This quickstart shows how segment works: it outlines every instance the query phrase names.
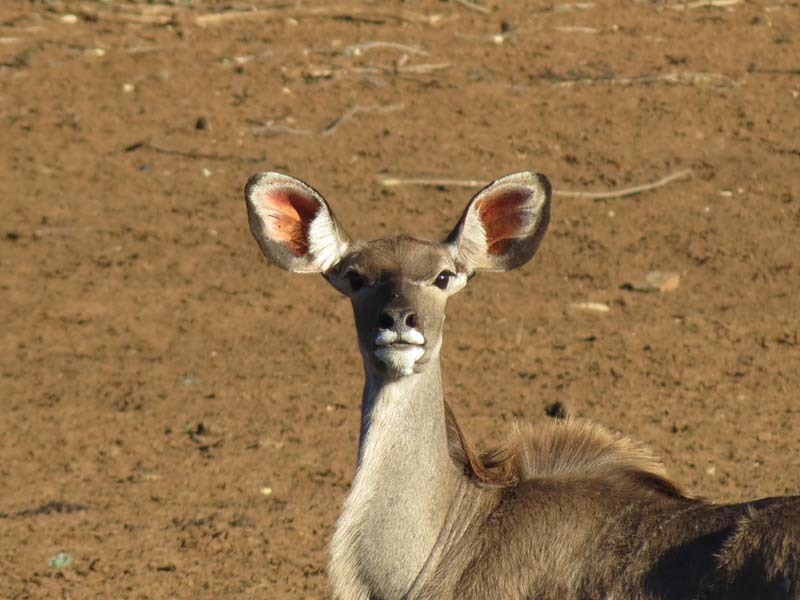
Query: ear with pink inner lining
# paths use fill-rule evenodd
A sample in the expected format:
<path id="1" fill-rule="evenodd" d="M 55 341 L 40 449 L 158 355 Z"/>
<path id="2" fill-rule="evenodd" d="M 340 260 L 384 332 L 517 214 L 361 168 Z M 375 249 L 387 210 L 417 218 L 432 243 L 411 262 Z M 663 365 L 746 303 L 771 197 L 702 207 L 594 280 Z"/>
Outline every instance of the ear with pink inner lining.
<path id="1" fill-rule="evenodd" d="M 266 258 L 278 266 L 289 271 L 315 273 L 325 272 L 338 263 L 347 252 L 349 244 L 348 238 L 339 228 L 329 207 L 320 194 L 300 180 L 276 172 L 265 172 L 252 176 L 245 187 L 245 194 L 251 231 Z"/>
<path id="2" fill-rule="evenodd" d="M 468 205 L 459 222 L 445 242 L 453 247 L 456 259 L 469 273 L 481 270 L 505 271 L 522 266 L 534 256 L 548 226 L 551 189 L 548 179 L 543 175 L 531 172 L 523 172 L 506 176 L 493 182 L 476 194 Z"/>

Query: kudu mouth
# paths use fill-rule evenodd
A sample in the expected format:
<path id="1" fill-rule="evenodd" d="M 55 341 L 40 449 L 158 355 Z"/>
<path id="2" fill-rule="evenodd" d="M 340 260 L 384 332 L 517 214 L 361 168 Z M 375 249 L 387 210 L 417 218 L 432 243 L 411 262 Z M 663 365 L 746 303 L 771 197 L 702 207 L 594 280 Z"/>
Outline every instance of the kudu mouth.
<path id="1" fill-rule="evenodd" d="M 398 331 L 394 329 L 380 329 L 375 337 L 373 353 L 378 360 L 385 365 L 390 373 L 401 376 L 411 375 L 417 362 L 425 353 L 425 339 L 422 333 L 413 328 L 403 328 Z"/>

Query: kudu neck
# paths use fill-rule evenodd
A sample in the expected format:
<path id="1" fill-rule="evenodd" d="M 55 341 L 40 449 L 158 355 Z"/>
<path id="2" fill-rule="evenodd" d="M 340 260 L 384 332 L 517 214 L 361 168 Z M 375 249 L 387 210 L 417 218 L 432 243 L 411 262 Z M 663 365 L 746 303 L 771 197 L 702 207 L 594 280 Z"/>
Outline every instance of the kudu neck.
<path id="1" fill-rule="evenodd" d="M 461 487 L 463 476 L 449 456 L 440 364 L 434 356 L 419 372 L 397 379 L 385 379 L 367 371 L 363 399 L 358 464 L 351 491 L 334 544 L 348 539 L 350 530 L 357 531 L 360 542 L 355 559 L 363 576 L 383 598 L 399 598 L 408 590 L 423 569 L 445 525 L 448 512 Z"/>
<path id="2" fill-rule="evenodd" d="M 369 368 L 365 367 L 365 383 L 362 398 L 361 426 L 359 446 L 359 463 L 362 456 L 367 435 L 372 425 L 377 423 L 381 417 L 389 417 L 393 419 L 409 418 L 403 425 L 409 436 L 414 436 L 412 429 L 429 430 L 433 434 L 440 431 L 442 446 L 446 448 L 446 429 L 444 417 L 444 397 L 440 363 L 437 356 L 427 364 L 420 372 L 398 378 L 390 378 L 375 372 Z M 428 440 L 435 443 L 436 439 Z"/>

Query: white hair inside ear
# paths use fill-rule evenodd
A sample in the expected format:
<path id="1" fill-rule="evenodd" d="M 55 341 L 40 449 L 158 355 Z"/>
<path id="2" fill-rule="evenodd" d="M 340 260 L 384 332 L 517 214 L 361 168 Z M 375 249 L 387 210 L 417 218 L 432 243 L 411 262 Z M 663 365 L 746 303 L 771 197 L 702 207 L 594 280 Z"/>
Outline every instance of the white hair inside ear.
<path id="1" fill-rule="evenodd" d="M 533 257 L 548 226 L 551 189 L 549 182 L 544 175 L 531 172 L 523 172 L 506 176 L 493 182 L 477 193 L 469 203 L 457 225 L 446 241 L 455 251 L 455 259 L 470 272 L 481 270 L 502 271 L 520 267 Z"/>
<path id="2" fill-rule="evenodd" d="M 245 189 L 245 193 L 251 230 L 266 258 L 275 265 L 290 271 L 302 273 L 318 273 L 327 271 L 341 260 L 348 250 L 349 240 L 338 226 L 330 209 L 320 194 L 304 182 L 280 173 L 264 172 L 251 177 Z"/>
<path id="3" fill-rule="evenodd" d="M 336 264 L 348 251 L 349 243 L 347 239 L 342 236 L 332 220 L 328 210 L 319 210 L 308 228 L 308 246 L 312 261 L 323 273 Z"/>

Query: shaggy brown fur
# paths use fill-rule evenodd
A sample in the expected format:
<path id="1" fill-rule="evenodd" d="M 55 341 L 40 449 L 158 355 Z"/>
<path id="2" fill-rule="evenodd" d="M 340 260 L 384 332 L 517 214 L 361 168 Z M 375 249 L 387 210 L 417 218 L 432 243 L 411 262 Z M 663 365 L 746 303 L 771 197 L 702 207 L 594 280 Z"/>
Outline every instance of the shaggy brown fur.
<path id="1" fill-rule="evenodd" d="M 451 457 L 478 486 L 485 487 L 501 487 L 514 485 L 522 481 L 548 476 L 584 474 L 595 476 L 607 474 L 624 475 L 676 497 L 690 497 L 688 491 L 669 478 L 663 465 L 648 448 L 627 438 L 613 434 L 598 424 L 570 419 L 551 422 L 535 428 L 529 424 L 518 424 L 505 446 L 479 456 L 461 429 L 449 404 L 445 403 L 449 450 Z"/>
<path id="2" fill-rule="evenodd" d="M 592 423 L 571 420 L 550 422 L 538 427 L 519 425 L 503 450 L 479 458 L 460 429 L 449 406 L 445 406 L 451 457 L 483 492 L 474 511 L 484 515 L 463 532 L 459 544 L 451 544 L 435 571 L 421 576 L 428 581 L 411 592 L 407 598 L 497 598 L 654 600 L 659 599 L 689 600 L 800 599 L 800 497 L 775 498 L 734 505 L 716 505 L 694 498 L 667 477 L 664 466 L 644 447 Z"/>

